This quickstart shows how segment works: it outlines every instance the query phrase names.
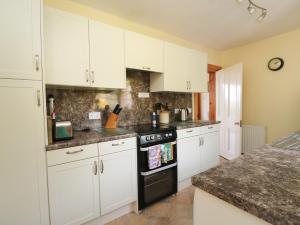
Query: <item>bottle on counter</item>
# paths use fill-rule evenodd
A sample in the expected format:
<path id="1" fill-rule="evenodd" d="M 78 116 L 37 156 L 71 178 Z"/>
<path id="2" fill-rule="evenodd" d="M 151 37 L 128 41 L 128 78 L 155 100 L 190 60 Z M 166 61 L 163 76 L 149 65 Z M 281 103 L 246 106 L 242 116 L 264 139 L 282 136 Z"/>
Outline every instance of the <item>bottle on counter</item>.
<path id="1" fill-rule="evenodd" d="M 152 112 L 151 118 L 151 122 L 153 127 L 156 127 L 157 123 L 157 119 L 156 121 L 157 117 L 156 119 L 156 113 L 154 112 Z"/>

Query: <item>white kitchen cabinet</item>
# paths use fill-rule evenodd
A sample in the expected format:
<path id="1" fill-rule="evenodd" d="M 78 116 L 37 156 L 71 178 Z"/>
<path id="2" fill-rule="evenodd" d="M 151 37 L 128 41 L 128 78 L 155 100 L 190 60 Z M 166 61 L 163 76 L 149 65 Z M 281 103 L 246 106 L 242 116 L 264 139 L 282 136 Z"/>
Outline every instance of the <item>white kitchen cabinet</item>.
<path id="1" fill-rule="evenodd" d="M 219 131 L 214 131 L 216 132 L 212 132 L 200 135 L 201 157 L 200 155 L 201 163 L 201 171 L 205 171 L 209 169 L 218 165 L 220 160 L 219 157 L 220 153 L 219 136 Z"/>
<path id="2" fill-rule="evenodd" d="M 79 16 L 59 10 L 49 7 L 44 7 L 44 24 L 45 68 L 45 76 L 46 84 L 72 86 L 90 86 L 89 59 L 89 36 L 88 19 L 84 17 Z"/>
<path id="3" fill-rule="evenodd" d="M 124 30 L 101 23 L 93 20 L 89 20 L 89 27 L 90 49 L 90 54 L 91 86 L 95 87 L 108 88 L 126 88 L 126 79 L 125 56 L 125 49 Z"/>
<path id="4" fill-rule="evenodd" d="M 0 192 L 0 224 L 7 225 L 49 225 L 48 203 L 46 169 L 45 145 L 44 134 L 44 121 L 43 112 L 42 81 L 36 81 L 4 79 L 0 79 L 0 97 L 1 113 L 0 122 L 1 126 L 0 145 L 0 175 L 1 179 Z"/>
<path id="5" fill-rule="evenodd" d="M 165 42 L 164 66 L 165 66 L 163 74 L 151 74 L 150 81 L 150 90 L 153 92 L 167 91 L 182 92 L 206 92 L 207 90 L 208 75 L 207 74 L 207 55 L 196 50 L 190 49 L 171 43 Z"/>
<path id="6" fill-rule="evenodd" d="M 126 67 L 128 68 L 142 70 L 157 72 L 162 73 L 164 70 L 164 41 L 156 39 L 144 35 L 129 31 L 125 31 L 125 37 Z"/>
<path id="7" fill-rule="evenodd" d="M 5 0 L 1 1 L 0 14 L 0 27 L 1 31 L 0 52 L 0 78 L 36 80 L 42 80 L 41 55 L 41 0 Z"/>
<path id="8" fill-rule="evenodd" d="M 207 62 L 207 54 L 198 51 L 193 49 L 188 49 L 187 56 L 188 54 L 187 66 L 187 70 L 186 79 L 188 87 L 188 91 L 191 92 L 207 92 L 208 90 L 208 83 Z"/>
<path id="9" fill-rule="evenodd" d="M 178 181 L 182 181 L 194 175 L 195 175 L 201 171 L 201 156 L 200 140 L 199 135 L 186 137 L 182 138 L 178 135 L 177 145 L 178 173 Z M 187 132 L 190 130 L 186 130 Z"/>
<path id="10" fill-rule="evenodd" d="M 94 157 L 57 165 L 48 167 L 49 198 L 50 204 L 50 213 L 51 225 L 77 225 L 82 224 L 99 216 L 100 216 L 99 199 L 99 186 L 98 163 L 98 157 Z"/>
<path id="11" fill-rule="evenodd" d="M 136 148 L 132 149 L 105 155 L 100 156 L 100 193 L 101 215 L 103 215 L 137 200 L 137 177 L 136 154 Z M 100 150 L 101 153 L 101 147 Z"/>

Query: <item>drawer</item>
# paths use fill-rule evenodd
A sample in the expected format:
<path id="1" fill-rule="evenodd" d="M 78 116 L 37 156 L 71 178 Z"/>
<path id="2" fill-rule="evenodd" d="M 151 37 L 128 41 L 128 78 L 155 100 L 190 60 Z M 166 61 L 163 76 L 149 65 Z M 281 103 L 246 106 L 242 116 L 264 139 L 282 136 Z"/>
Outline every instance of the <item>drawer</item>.
<path id="1" fill-rule="evenodd" d="M 62 149 L 50 151 L 47 152 L 47 165 L 50 166 L 56 165 L 84 159 L 88 158 L 97 157 L 98 155 L 98 148 L 97 144 L 92 144 L 90 145 L 86 145 L 73 147 Z"/>
<path id="2" fill-rule="evenodd" d="M 132 138 L 122 139 L 99 143 L 99 153 L 100 155 L 104 155 L 122 151 L 131 149 L 135 149 L 137 148 L 136 137 Z"/>
<path id="3" fill-rule="evenodd" d="M 177 130 L 177 137 L 178 139 L 190 137 L 199 135 L 200 134 L 199 131 L 199 127 L 194 127 L 196 128 L 192 128 Z"/>
<path id="4" fill-rule="evenodd" d="M 219 124 L 212 124 L 214 125 L 210 125 L 199 127 L 200 128 L 199 130 L 200 134 L 203 134 L 213 132 L 219 131 Z"/>

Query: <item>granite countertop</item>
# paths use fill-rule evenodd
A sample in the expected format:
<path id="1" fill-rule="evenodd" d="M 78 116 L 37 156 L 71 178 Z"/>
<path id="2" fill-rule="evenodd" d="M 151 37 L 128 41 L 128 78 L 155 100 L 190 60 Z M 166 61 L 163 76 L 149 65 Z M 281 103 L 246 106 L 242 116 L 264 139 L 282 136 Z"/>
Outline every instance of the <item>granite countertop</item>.
<path id="1" fill-rule="evenodd" d="M 81 131 L 74 131 L 72 139 L 63 141 L 58 141 L 53 143 L 46 146 L 46 151 L 55 150 L 77 146 L 90 144 L 102 142 L 115 140 L 127 138 L 131 137 L 135 137 L 138 135 L 130 126 L 122 128 L 117 128 L 115 133 L 113 129 L 107 130 L 106 128 L 101 130 L 104 131 L 105 135 L 100 132 L 94 131 L 85 132 Z M 219 123 L 220 122 L 208 121 L 187 121 L 185 122 L 171 122 L 169 126 L 176 126 L 178 130 L 190 128 L 195 127 L 205 126 Z"/>
<path id="2" fill-rule="evenodd" d="M 270 145 L 265 146 L 244 155 L 235 160 L 227 162 L 206 172 L 197 175 L 192 178 L 193 185 L 229 203 L 274 225 L 300 225 L 300 151 L 289 150 L 285 148 L 277 148 Z"/>

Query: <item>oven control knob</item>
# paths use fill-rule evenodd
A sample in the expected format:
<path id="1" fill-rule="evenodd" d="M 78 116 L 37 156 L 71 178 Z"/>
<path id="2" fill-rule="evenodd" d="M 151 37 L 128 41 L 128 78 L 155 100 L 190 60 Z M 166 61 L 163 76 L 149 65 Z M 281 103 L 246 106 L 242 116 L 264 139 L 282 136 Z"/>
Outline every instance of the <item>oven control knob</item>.
<path id="1" fill-rule="evenodd" d="M 169 133 L 169 137 L 172 137 L 172 133 Z"/>
<path id="2" fill-rule="evenodd" d="M 154 135 L 150 136 L 150 140 L 154 140 L 154 136 L 152 136 Z"/>
<path id="3" fill-rule="evenodd" d="M 146 141 L 149 141 L 150 140 L 150 136 L 146 136 Z"/>

